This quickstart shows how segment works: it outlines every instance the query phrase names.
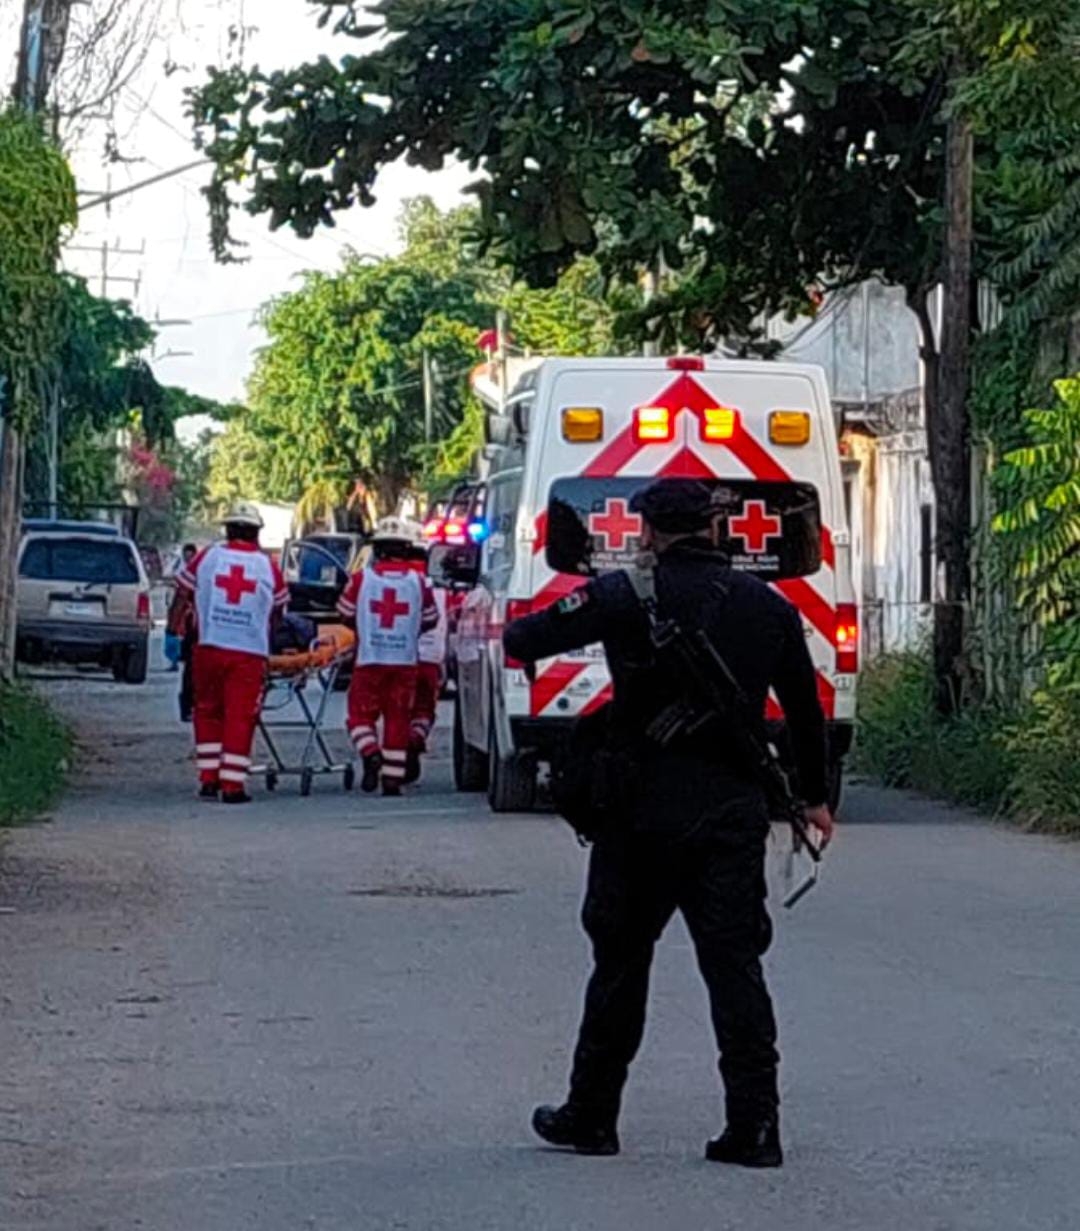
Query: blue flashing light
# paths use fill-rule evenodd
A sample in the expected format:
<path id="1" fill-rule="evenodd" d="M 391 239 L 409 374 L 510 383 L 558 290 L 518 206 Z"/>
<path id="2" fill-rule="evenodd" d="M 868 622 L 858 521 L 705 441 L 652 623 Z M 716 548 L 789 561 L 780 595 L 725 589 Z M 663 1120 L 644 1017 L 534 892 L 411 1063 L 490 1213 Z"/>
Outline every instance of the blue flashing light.
<path id="1" fill-rule="evenodd" d="M 467 533 L 470 540 L 474 543 L 481 543 L 489 537 L 490 530 L 485 520 L 481 519 L 470 521 L 467 528 Z"/>

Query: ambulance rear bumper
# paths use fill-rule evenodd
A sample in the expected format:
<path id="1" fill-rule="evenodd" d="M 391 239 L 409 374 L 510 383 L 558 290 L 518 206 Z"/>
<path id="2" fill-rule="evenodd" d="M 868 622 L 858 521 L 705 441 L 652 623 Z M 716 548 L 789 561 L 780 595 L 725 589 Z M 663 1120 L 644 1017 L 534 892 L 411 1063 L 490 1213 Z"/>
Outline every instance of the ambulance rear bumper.
<path id="1" fill-rule="evenodd" d="M 548 761 L 562 749 L 576 721 L 572 718 L 511 718 L 510 723 L 515 752 L 532 757 L 539 761 Z M 827 721 L 827 755 L 830 763 L 841 762 L 853 746 L 854 724 L 846 720 L 831 721 Z M 783 722 L 772 722 L 768 724 L 770 738 L 776 741 L 781 750 L 786 752 L 786 738 Z"/>

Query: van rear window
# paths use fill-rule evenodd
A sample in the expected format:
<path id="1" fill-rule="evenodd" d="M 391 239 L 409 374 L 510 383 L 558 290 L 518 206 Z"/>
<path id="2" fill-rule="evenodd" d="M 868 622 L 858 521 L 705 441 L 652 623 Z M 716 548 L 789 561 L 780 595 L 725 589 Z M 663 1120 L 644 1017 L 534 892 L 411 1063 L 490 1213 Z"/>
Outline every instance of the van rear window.
<path id="1" fill-rule="evenodd" d="M 717 507 L 724 511 L 722 551 L 730 558 L 734 567 L 773 582 L 815 574 L 822 565 L 822 526 L 819 495 L 811 484 L 726 480 L 701 480 L 713 489 Z M 623 567 L 631 563 L 640 546 L 641 518 L 629 511 L 630 497 L 653 480 L 648 477 L 568 478 L 554 482 L 549 497 L 546 553 L 549 565 L 558 571 L 586 575 Z"/>
<path id="2" fill-rule="evenodd" d="M 99 540 L 49 538 L 43 537 L 31 541 L 23 552 L 19 569 L 20 576 L 29 580 L 69 582 L 83 584 L 137 584 L 140 578 L 133 552 L 127 544 L 103 538 Z"/>

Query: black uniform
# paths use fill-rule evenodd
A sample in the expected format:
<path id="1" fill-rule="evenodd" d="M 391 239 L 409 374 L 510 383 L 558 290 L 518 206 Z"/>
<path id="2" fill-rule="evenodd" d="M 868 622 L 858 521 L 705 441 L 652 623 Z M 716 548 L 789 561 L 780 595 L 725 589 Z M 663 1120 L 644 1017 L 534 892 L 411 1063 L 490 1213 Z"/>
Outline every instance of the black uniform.
<path id="1" fill-rule="evenodd" d="M 709 993 L 730 1125 L 775 1119 L 778 1103 L 776 1025 L 760 961 L 772 938 L 765 902 L 764 854 L 768 823 L 762 792 L 740 764 L 726 753 L 723 731 L 705 731 L 692 744 L 667 750 L 641 742 L 632 791 L 615 831 L 602 833 L 593 846 L 583 918 L 595 960 L 575 1055 L 568 1106 L 589 1122 L 614 1126 L 629 1065 L 642 1039 L 653 946 L 676 909 L 684 914 Z M 685 629 L 704 628 L 761 715 L 772 687 L 785 710 L 803 798 L 811 805 L 825 802 L 825 724 L 800 616 L 788 602 L 759 580 L 733 570 L 701 540 L 683 540 L 661 554 L 655 574 L 659 613 L 674 615 Z M 642 734 L 654 716 L 678 695 L 678 685 L 652 665 L 648 625 L 636 594 L 625 572 L 604 575 L 549 609 L 513 623 L 504 633 L 507 654 L 529 663 L 602 641 L 614 683 L 614 727 Z"/>

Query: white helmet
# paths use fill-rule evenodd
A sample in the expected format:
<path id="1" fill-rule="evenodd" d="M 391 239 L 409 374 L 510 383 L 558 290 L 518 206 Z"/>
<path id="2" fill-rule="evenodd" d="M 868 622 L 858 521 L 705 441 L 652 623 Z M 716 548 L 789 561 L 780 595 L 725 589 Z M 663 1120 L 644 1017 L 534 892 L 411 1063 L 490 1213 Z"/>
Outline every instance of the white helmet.
<path id="1" fill-rule="evenodd" d="M 256 505 L 247 501 L 237 501 L 232 506 L 227 514 L 223 519 L 223 524 L 227 525 L 232 524 L 249 526 L 260 529 L 264 527 L 264 521 Z"/>
<path id="2" fill-rule="evenodd" d="M 422 528 L 419 523 L 406 518 L 392 517 L 381 519 L 376 525 L 372 537 L 372 542 L 401 542 L 414 546 L 425 546 L 425 541 Z"/>

